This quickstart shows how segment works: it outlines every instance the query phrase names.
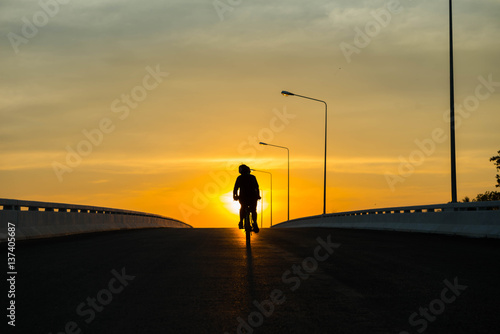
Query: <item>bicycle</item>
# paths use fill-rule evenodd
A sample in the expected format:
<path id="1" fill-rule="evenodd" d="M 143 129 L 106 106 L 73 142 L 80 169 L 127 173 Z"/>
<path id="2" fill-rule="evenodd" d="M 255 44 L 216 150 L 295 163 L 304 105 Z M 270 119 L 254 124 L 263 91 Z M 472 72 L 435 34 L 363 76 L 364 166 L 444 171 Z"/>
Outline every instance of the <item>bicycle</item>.
<path id="1" fill-rule="evenodd" d="M 246 238 L 246 242 L 247 246 L 250 246 L 250 240 L 251 234 L 254 230 L 258 234 L 259 230 L 257 223 L 253 224 L 251 219 L 252 205 L 248 204 L 245 205 L 242 205 L 241 210 L 243 210 L 243 223 L 240 229 L 244 229 L 245 230 Z M 234 200 L 238 200 L 239 198 L 238 196 L 234 196 Z"/>

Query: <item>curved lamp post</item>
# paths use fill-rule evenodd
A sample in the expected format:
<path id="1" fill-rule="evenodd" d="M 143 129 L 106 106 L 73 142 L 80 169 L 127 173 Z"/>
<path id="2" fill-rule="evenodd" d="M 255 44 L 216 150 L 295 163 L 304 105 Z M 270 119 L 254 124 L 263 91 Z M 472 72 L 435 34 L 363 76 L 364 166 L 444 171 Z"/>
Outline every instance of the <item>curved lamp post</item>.
<path id="1" fill-rule="evenodd" d="M 288 185 L 287 204 L 287 220 L 291 220 L 289 218 L 289 211 L 290 193 L 290 173 L 289 154 L 289 150 L 287 147 L 270 144 L 262 142 L 259 142 L 260 145 L 263 145 L 275 147 L 285 149 L 287 150 L 288 162 Z"/>
<path id="2" fill-rule="evenodd" d="M 281 94 L 285 96 L 295 96 L 315 101 L 324 103 L 325 107 L 325 138 L 324 159 L 324 182 L 323 201 L 323 214 L 327 213 L 326 212 L 326 172 L 327 150 L 327 104 L 325 101 L 305 96 L 296 94 L 286 91 L 282 91 Z"/>

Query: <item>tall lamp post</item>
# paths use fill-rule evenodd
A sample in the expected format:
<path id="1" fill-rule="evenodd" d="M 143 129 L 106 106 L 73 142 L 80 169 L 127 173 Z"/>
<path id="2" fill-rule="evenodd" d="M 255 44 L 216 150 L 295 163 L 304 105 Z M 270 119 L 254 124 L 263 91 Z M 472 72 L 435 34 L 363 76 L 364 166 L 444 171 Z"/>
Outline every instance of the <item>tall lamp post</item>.
<path id="1" fill-rule="evenodd" d="M 270 205 L 270 212 L 271 210 L 270 219 L 270 225 L 272 228 L 272 174 L 269 172 L 261 170 L 253 169 L 250 170 L 252 171 L 264 173 L 266 173 L 270 175 L 270 198 L 271 196 Z M 261 214 L 262 216 L 262 211 Z"/>
<path id="2" fill-rule="evenodd" d="M 275 147 L 285 149 L 287 150 L 288 168 L 287 174 L 288 172 L 287 178 L 288 188 L 287 193 L 287 220 L 291 220 L 289 218 L 289 212 L 290 192 L 290 173 L 289 154 L 289 150 L 287 147 L 270 144 L 262 142 L 259 142 L 260 145 L 263 145 Z"/>
<path id="3" fill-rule="evenodd" d="M 327 150 L 327 104 L 325 101 L 309 97 L 296 94 L 286 91 L 282 91 L 281 94 L 285 96 L 295 96 L 315 101 L 324 103 L 325 107 L 325 135 L 324 162 L 324 182 L 323 201 L 323 214 L 326 214 L 326 172 Z"/>
<path id="4" fill-rule="evenodd" d="M 453 38 L 452 15 L 452 0 L 449 0 L 449 47 L 450 69 L 450 140 L 451 162 L 451 182 L 452 202 L 457 202 L 457 192 L 456 169 L 456 160 L 455 137 L 455 123 L 454 100 L 454 76 L 453 53 Z"/>

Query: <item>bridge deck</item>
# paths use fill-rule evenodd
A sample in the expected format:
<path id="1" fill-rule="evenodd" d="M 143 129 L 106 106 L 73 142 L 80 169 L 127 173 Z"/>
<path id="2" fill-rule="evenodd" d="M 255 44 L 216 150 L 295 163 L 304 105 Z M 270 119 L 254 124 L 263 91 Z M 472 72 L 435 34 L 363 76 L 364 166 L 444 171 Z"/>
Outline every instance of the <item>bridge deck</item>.
<path id="1" fill-rule="evenodd" d="M 245 247 L 243 234 L 237 229 L 156 229 L 114 232 L 19 242 L 16 250 L 18 273 L 16 285 L 16 333 L 235 333 L 244 331 L 258 333 L 398 333 L 405 331 L 412 333 L 492 333 L 498 330 L 500 259 L 500 240 L 493 240 L 407 233 L 328 229 L 265 229 L 253 237 L 251 250 Z"/>

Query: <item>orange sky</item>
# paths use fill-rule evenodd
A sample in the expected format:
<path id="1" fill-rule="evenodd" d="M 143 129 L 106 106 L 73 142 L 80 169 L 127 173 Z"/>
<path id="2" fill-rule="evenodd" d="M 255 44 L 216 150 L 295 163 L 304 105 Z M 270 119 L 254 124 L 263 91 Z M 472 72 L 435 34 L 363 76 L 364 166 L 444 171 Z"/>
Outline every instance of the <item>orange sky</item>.
<path id="1" fill-rule="evenodd" d="M 447 1 L 316 1 L 314 5 L 300 1 L 242 1 L 237 5 L 222 1 L 71 2 L 43 9 L 38 2 L 9 2 L 0 4 L 1 29 L 0 134 L 0 197 L 104 206 L 149 212 L 177 218 L 196 227 L 235 227 L 238 219 L 228 200 L 240 163 L 273 173 L 273 223 L 286 220 L 287 171 L 286 150 L 258 145 L 259 140 L 290 148 L 290 218 L 322 213 L 324 133 L 324 104 L 279 94 L 282 89 L 328 102 L 327 212 L 382 207 L 450 202 L 449 147 L 449 125 L 445 119 L 449 105 Z M 497 1 L 458 1 L 454 4 L 457 129 L 458 199 L 494 189 L 496 171 L 489 159 L 499 150 L 500 46 L 498 42 L 500 5 Z M 264 227 L 270 224 L 269 174 L 255 173 L 265 194 Z"/>

